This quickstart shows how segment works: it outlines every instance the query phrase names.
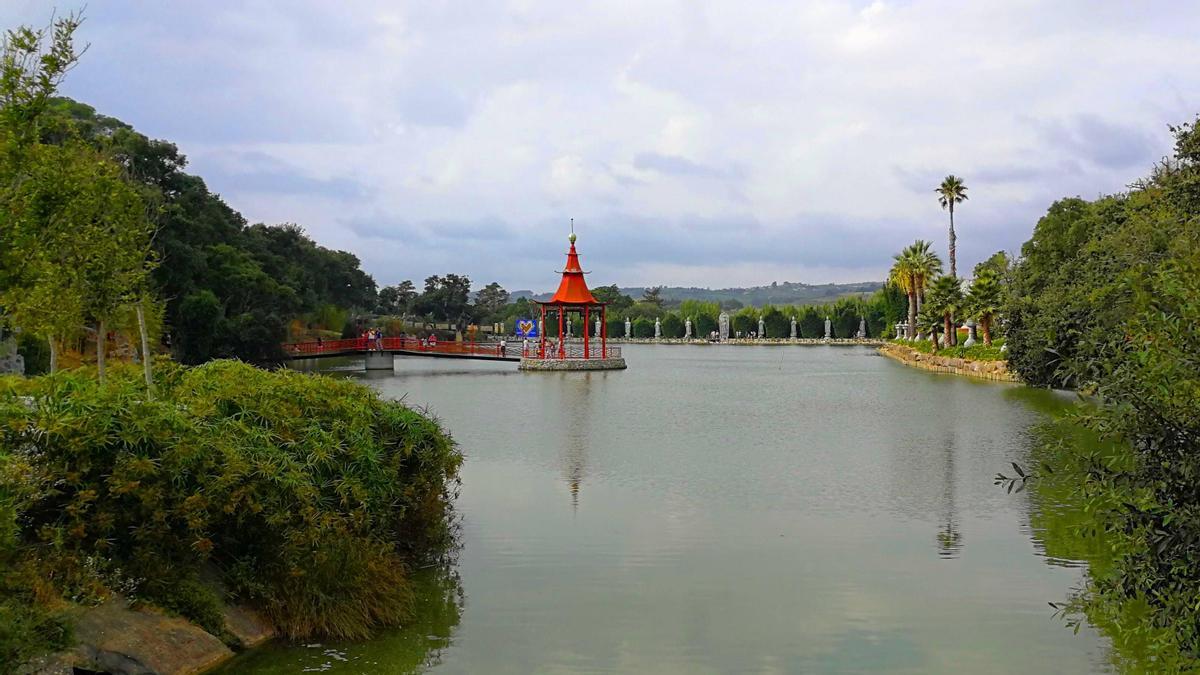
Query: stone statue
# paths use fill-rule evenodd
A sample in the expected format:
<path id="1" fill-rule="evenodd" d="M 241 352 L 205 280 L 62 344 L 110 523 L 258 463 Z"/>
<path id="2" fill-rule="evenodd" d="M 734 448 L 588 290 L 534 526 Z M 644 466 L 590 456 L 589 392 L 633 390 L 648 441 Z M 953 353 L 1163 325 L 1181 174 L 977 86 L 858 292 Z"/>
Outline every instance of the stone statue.
<path id="1" fill-rule="evenodd" d="M 721 312 L 718 319 L 719 329 L 719 340 L 723 342 L 727 341 L 729 339 L 730 327 L 730 316 L 725 312 Z"/>
<path id="2" fill-rule="evenodd" d="M 760 316 L 758 323 L 758 338 L 765 338 L 766 336 L 765 331 L 765 327 L 763 319 Z"/>
<path id="3" fill-rule="evenodd" d="M 790 322 L 790 339 L 797 339 L 797 323 L 793 315 Z"/>
<path id="4" fill-rule="evenodd" d="M 598 317 L 594 323 L 595 327 L 595 331 L 594 336 L 598 338 L 601 337 L 602 327 L 601 321 Z"/>
<path id="5" fill-rule="evenodd" d="M 867 329 L 866 328 L 865 317 L 860 318 L 860 322 L 858 332 L 856 337 L 860 339 L 866 338 Z"/>
<path id="6" fill-rule="evenodd" d="M 977 324 L 972 318 L 965 323 L 968 329 L 968 336 L 966 340 L 963 344 L 964 347 L 970 347 L 977 343 Z"/>
<path id="7" fill-rule="evenodd" d="M 825 340 L 830 340 L 832 336 L 831 333 L 832 324 L 828 315 L 824 323 L 825 334 L 824 337 Z"/>
<path id="8" fill-rule="evenodd" d="M 625 335 L 625 339 L 631 339 L 631 320 L 627 317 L 624 324 Z"/>
<path id="9" fill-rule="evenodd" d="M 654 337 L 656 340 L 661 338 L 661 321 L 656 317 L 654 328 Z"/>
<path id="10" fill-rule="evenodd" d="M 569 337 L 573 335 L 572 326 L 572 321 L 569 317 L 566 320 L 565 336 Z"/>
<path id="11" fill-rule="evenodd" d="M 692 322 L 689 316 L 685 322 L 685 334 L 684 338 L 688 340 L 692 339 Z"/>

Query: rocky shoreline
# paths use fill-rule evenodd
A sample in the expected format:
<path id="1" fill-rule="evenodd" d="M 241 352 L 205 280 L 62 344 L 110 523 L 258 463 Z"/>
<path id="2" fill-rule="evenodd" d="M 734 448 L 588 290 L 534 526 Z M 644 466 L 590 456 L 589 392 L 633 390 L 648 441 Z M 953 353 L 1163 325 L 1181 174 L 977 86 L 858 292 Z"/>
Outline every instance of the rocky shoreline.
<path id="1" fill-rule="evenodd" d="M 197 675 L 214 669 L 235 656 L 237 652 L 259 646 L 276 637 L 276 629 L 258 613 L 246 607 L 230 606 L 224 609 L 224 630 L 227 634 L 225 641 L 183 618 L 142 607 L 133 608 L 122 598 L 114 597 L 99 606 L 80 608 L 74 619 L 74 644 L 70 649 L 35 659 L 16 671 L 21 675 L 71 675 L 78 672 L 100 672 L 115 675 Z"/>
<path id="2" fill-rule="evenodd" d="M 1021 382 L 1020 377 L 1008 370 L 1007 361 L 983 361 L 943 356 L 925 353 L 904 345 L 887 342 L 878 348 L 879 353 L 909 366 L 935 372 L 958 375 L 993 381 L 1017 383 Z"/>

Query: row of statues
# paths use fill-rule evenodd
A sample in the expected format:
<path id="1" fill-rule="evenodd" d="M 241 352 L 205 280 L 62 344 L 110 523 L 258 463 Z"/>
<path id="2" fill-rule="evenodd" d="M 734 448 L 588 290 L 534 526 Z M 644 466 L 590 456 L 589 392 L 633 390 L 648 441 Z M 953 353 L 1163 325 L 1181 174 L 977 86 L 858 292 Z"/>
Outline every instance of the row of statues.
<path id="1" fill-rule="evenodd" d="M 718 318 L 718 336 L 721 341 L 729 340 L 730 330 L 730 319 L 728 313 L 722 312 Z M 689 316 L 685 321 L 685 329 L 684 340 L 690 340 L 693 336 L 693 325 Z M 830 318 L 826 317 L 824 324 L 824 339 L 828 340 L 832 339 L 832 324 Z M 790 339 L 798 339 L 797 320 L 792 316 L 790 323 Z M 866 338 L 866 325 L 865 318 L 861 318 L 856 338 Z M 758 337 L 763 338 L 768 337 L 764 321 L 760 316 L 758 323 Z M 627 316 L 624 326 L 626 339 L 632 339 L 632 321 Z M 654 339 L 661 339 L 661 320 L 656 317 L 654 327 Z M 600 320 L 596 321 L 596 336 L 600 336 Z"/>
<path id="2" fill-rule="evenodd" d="M 730 336 L 730 317 L 725 311 L 718 316 L 718 329 L 716 336 L 721 341 L 727 341 Z M 683 339 L 690 341 L 693 337 L 693 323 L 689 316 L 685 321 L 685 333 Z M 824 340 L 832 340 L 832 324 L 830 318 L 826 317 L 824 324 Z M 632 320 L 627 317 L 624 323 L 624 336 L 627 340 L 632 338 Z M 790 323 L 790 339 L 798 339 L 797 320 L 792 316 Z M 759 317 L 757 337 L 762 338 L 768 337 L 764 320 Z M 855 338 L 866 338 L 866 323 L 864 317 L 860 322 Z M 654 326 L 654 339 L 661 339 L 662 335 L 661 319 L 656 318 Z M 594 337 L 598 338 L 602 337 L 602 322 L 598 317 L 594 323 Z M 567 335 L 572 334 L 572 320 L 567 318 L 565 324 Z M 539 320 L 539 334 L 544 334 L 544 327 L 543 322 Z M 897 324 L 897 335 L 900 331 L 903 324 Z"/>

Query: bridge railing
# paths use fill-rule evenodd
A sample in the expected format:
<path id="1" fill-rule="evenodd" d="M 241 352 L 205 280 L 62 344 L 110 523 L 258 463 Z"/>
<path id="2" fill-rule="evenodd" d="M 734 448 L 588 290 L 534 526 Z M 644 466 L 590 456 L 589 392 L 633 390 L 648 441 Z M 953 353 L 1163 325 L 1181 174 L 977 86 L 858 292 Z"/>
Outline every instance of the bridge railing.
<path id="1" fill-rule="evenodd" d="M 284 351 L 293 355 L 303 355 L 360 351 L 366 351 L 368 347 L 366 338 L 351 338 L 345 339 L 314 341 L 284 344 Z"/>
<path id="2" fill-rule="evenodd" d="M 561 346 L 547 341 L 544 358 L 549 359 L 563 358 L 568 359 L 588 359 L 621 358 L 621 347 L 613 346 L 604 347 L 600 342 L 590 342 L 586 352 L 582 342 L 568 342 Z M 535 358 L 539 358 L 539 346 L 535 343 L 531 343 L 528 356 Z"/>
<path id="3" fill-rule="evenodd" d="M 378 339 L 354 338 L 293 343 L 284 345 L 284 350 L 290 355 L 297 357 L 356 352 L 381 351 L 404 351 L 437 354 L 492 357 L 540 357 L 540 342 L 532 339 L 526 347 L 522 342 L 512 341 L 502 350 L 498 342 L 455 342 L 451 341 L 431 343 L 414 337 L 383 337 Z M 560 346 L 550 342 L 546 344 L 545 358 L 584 359 L 621 358 L 621 348 L 616 346 L 603 347 L 599 341 L 589 343 L 586 355 L 582 341 L 569 341 Z"/>

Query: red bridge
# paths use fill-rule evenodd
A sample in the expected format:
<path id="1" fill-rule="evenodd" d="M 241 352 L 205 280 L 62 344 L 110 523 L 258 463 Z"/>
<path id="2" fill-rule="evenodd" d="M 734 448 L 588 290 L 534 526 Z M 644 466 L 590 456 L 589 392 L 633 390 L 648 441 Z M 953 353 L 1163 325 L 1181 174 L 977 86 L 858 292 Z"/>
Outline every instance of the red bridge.
<path id="1" fill-rule="evenodd" d="M 524 355 L 535 359 L 539 356 L 540 343 L 532 340 L 524 350 L 521 343 L 510 343 L 503 351 L 497 342 L 442 342 L 430 343 L 414 337 L 384 337 L 375 340 L 360 338 L 315 341 L 283 344 L 283 349 L 290 359 L 302 359 L 385 353 L 401 355 L 519 362 Z M 601 344 L 568 341 L 560 347 L 547 348 L 547 358 L 585 359 L 584 349 L 588 352 L 586 359 L 620 358 L 622 349 Z"/>

